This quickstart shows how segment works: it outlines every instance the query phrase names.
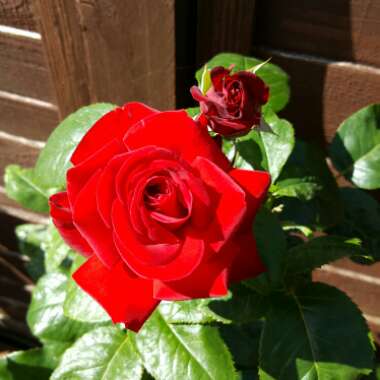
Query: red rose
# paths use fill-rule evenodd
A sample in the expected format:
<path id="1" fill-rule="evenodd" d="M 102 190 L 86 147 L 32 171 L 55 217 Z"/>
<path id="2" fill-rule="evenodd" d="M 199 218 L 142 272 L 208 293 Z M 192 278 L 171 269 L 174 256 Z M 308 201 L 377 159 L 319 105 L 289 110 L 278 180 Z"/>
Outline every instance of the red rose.
<path id="1" fill-rule="evenodd" d="M 191 93 L 194 99 L 200 103 L 201 113 L 200 121 L 205 120 L 212 130 L 224 136 L 239 136 L 247 133 L 254 127 L 260 125 L 261 113 L 261 106 L 267 103 L 269 95 L 269 89 L 261 79 L 254 74 L 246 71 L 241 71 L 231 75 L 230 70 L 223 67 L 214 67 L 210 73 L 212 85 L 204 96 L 199 88 L 194 85 L 191 89 Z"/>
<path id="2" fill-rule="evenodd" d="M 105 115 L 86 134 L 71 157 L 72 167 L 67 174 L 67 191 L 55 194 L 50 199 L 51 215 L 56 226 L 67 243 L 90 258 L 72 275 L 76 282 L 105 308 L 115 322 L 124 322 L 129 329 L 138 330 L 161 300 L 178 300 L 225 295 L 228 290 L 228 283 L 257 275 L 264 270 L 256 250 L 251 228 L 254 215 L 265 195 L 270 181 L 269 175 L 265 172 L 232 169 L 226 158 L 210 136 L 182 111 L 158 112 L 139 103 L 130 103 Z"/>

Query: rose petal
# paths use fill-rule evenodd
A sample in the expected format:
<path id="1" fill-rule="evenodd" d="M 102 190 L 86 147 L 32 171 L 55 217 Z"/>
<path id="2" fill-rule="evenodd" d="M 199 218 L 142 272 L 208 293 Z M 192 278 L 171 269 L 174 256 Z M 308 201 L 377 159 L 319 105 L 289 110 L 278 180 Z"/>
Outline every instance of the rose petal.
<path id="1" fill-rule="evenodd" d="M 230 75 L 230 70 L 227 69 L 222 66 L 218 66 L 213 68 L 210 73 L 210 76 L 212 84 L 215 90 L 219 92 L 223 90 L 225 78 Z"/>
<path id="2" fill-rule="evenodd" d="M 247 202 L 248 206 L 247 219 L 252 220 L 257 211 L 263 202 L 266 196 L 269 187 L 271 182 L 271 178 L 269 172 L 237 169 L 232 169 L 229 173 L 232 178 L 246 191 L 247 195 Z"/>
<path id="3" fill-rule="evenodd" d="M 240 247 L 237 242 L 230 241 L 221 251 L 205 258 L 201 264 L 197 268 L 190 276 L 178 281 L 164 281 L 154 280 L 153 293 L 155 298 L 163 300 L 184 300 L 198 298 L 205 298 L 210 297 L 225 296 L 228 291 L 228 278 L 229 268 Z"/>
<path id="4" fill-rule="evenodd" d="M 75 203 L 76 198 L 78 194 L 85 185 L 88 180 L 93 174 L 97 170 L 104 167 L 114 156 L 119 154 L 124 151 L 123 147 L 118 140 L 114 139 L 109 142 L 86 160 L 81 162 L 80 164 L 68 170 L 67 175 L 67 190 L 71 206 Z"/>
<path id="5" fill-rule="evenodd" d="M 113 209 L 114 240 L 121 256 L 127 265 L 136 273 L 142 277 L 146 278 L 168 280 L 180 279 L 191 274 L 199 264 L 204 256 L 204 241 L 191 237 L 191 235 L 186 237 L 183 243 L 165 244 L 145 245 L 138 240 L 125 219 L 125 210 L 120 202 L 115 201 Z"/>
<path id="6" fill-rule="evenodd" d="M 212 162 L 202 157 L 197 157 L 193 163 L 193 167 L 197 169 L 205 184 L 209 186 L 210 191 L 212 190 L 216 208 L 214 212 L 214 221 L 207 231 L 203 235 L 208 239 L 213 250 L 218 251 L 238 228 L 246 213 L 246 208 L 245 193 L 228 174 L 224 172 Z"/>
<path id="7" fill-rule="evenodd" d="M 148 145 L 154 145 L 172 150 L 181 156 L 182 158 L 190 163 L 198 156 L 202 156 L 209 159 L 224 170 L 228 170 L 230 164 L 227 159 L 214 141 L 203 128 L 199 128 L 195 122 L 183 111 L 169 111 L 156 114 L 138 123 L 127 131 L 124 139 L 124 143 L 128 149 L 136 149 Z"/>
<path id="8" fill-rule="evenodd" d="M 113 139 L 121 140 L 128 129 L 137 122 L 157 112 L 157 111 L 141 103 L 135 102 L 130 102 L 121 107 L 114 110 L 106 114 L 94 124 L 79 143 L 71 158 L 71 162 L 76 165 L 83 161 L 100 149 L 106 144 Z"/>
<path id="9" fill-rule="evenodd" d="M 235 257 L 230 269 L 229 277 L 231 282 L 236 282 L 255 277 L 262 273 L 266 271 L 266 269 L 258 253 L 255 240 L 252 234 L 252 230 L 250 229 L 244 233 L 240 233 L 236 235 L 235 240 L 238 243 L 239 249 Z"/>
<path id="10" fill-rule="evenodd" d="M 85 256 L 89 256 L 92 254 L 92 250 L 73 223 L 72 214 L 67 196 L 67 192 L 60 192 L 53 195 L 49 198 L 50 212 L 53 222 L 56 227 L 60 233 L 65 242 L 72 248 Z"/>
<path id="11" fill-rule="evenodd" d="M 127 328 L 137 332 L 159 303 L 160 302 L 152 297 L 152 281 L 139 278 L 127 268 L 122 261 L 118 263 L 111 269 L 106 268 L 95 256 L 91 256 L 73 275 L 74 279 L 80 287 L 102 305 L 115 323 L 123 322 Z"/>
<path id="12" fill-rule="evenodd" d="M 96 197 L 96 191 L 101 172 L 101 170 L 98 170 L 85 185 L 79 193 L 73 206 L 73 218 L 74 224 L 91 247 L 94 253 L 103 263 L 105 265 L 110 268 L 117 263 L 120 259 L 112 238 L 112 232 L 103 222 L 97 210 Z"/>

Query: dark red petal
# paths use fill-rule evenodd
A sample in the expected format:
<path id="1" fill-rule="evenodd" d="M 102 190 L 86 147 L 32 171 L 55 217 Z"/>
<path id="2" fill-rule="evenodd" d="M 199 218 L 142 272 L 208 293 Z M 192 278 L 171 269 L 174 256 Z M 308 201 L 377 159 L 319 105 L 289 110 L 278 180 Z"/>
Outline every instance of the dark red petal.
<path id="1" fill-rule="evenodd" d="M 226 77 L 228 77 L 230 73 L 230 70 L 223 67 L 224 66 L 219 66 L 214 68 L 213 68 L 210 73 L 212 84 L 215 90 L 218 92 L 222 91 Z"/>
<path id="2" fill-rule="evenodd" d="M 269 187 L 271 182 L 271 178 L 269 172 L 237 169 L 232 169 L 229 173 L 232 178 L 247 192 L 248 212 L 248 217 L 253 218 L 260 206 L 263 202 L 266 196 Z"/>
<path id="3" fill-rule="evenodd" d="M 246 212 L 246 206 L 245 193 L 228 174 L 224 172 L 212 162 L 202 157 L 199 157 L 194 160 L 193 167 L 197 169 L 201 178 L 205 184 L 209 186 L 209 193 L 212 192 L 216 208 L 213 215 L 214 222 L 210 228 L 205 234 L 213 250 L 218 251 L 238 228 L 244 217 Z"/>
<path id="4" fill-rule="evenodd" d="M 50 212 L 53 222 L 62 237 L 67 244 L 75 250 L 85 256 L 89 256 L 92 254 L 92 250 L 74 225 L 73 223 L 72 214 L 67 196 L 67 192 L 61 192 L 53 195 L 49 198 Z"/>
<path id="5" fill-rule="evenodd" d="M 67 175 L 67 189 L 69 200 L 72 206 L 75 202 L 77 195 L 85 185 L 94 172 L 103 167 L 116 155 L 120 154 L 124 151 L 123 147 L 118 140 L 113 139 L 86 160 L 68 170 Z"/>
<path id="6" fill-rule="evenodd" d="M 97 210 L 96 197 L 96 192 L 97 186 L 101 172 L 100 168 L 85 185 L 79 193 L 73 206 L 73 218 L 74 224 L 91 247 L 94 253 L 106 266 L 111 267 L 117 263 L 120 259 L 119 255 L 114 244 L 112 234 L 112 230 L 106 227 L 101 218 Z"/>
<path id="7" fill-rule="evenodd" d="M 71 158 L 71 162 L 75 165 L 79 164 L 97 151 L 110 141 L 114 139 L 121 141 L 127 130 L 133 125 L 139 121 L 159 111 L 157 111 L 141 103 L 136 102 L 132 102 L 126 104 L 122 107 L 109 112 L 96 122 L 86 134 L 78 145 Z"/>
<path id="8" fill-rule="evenodd" d="M 202 156 L 212 161 L 224 170 L 230 169 L 230 164 L 225 156 L 217 145 L 209 135 L 205 129 L 198 127 L 194 120 L 187 116 L 186 112 L 182 111 L 169 111 L 156 114 L 138 123 L 127 132 L 125 137 L 124 142 L 128 149 L 136 149 L 148 145 L 154 145 L 172 150 L 178 154 L 184 159 L 190 163 L 198 156 Z"/>
<path id="9" fill-rule="evenodd" d="M 107 312 L 114 323 L 118 323 L 123 322 L 127 328 L 137 332 L 154 310 L 159 302 L 152 297 L 152 281 L 143 279 L 138 277 L 128 269 L 122 261 L 118 263 L 110 269 L 106 268 L 95 256 L 91 256 L 73 275 L 74 279 L 80 287 L 97 301 Z"/>
<path id="10" fill-rule="evenodd" d="M 238 243 L 233 242 L 229 242 L 222 250 L 206 258 L 191 275 L 178 281 L 164 281 L 154 280 L 154 297 L 163 300 L 184 300 L 196 298 L 204 298 L 211 297 L 224 296 L 228 293 L 229 268 L 239 248 Z"/>
<path id="11" fill-rule="evenodd" d="M 266 271 L 266 269 L 258 253 L 255 240 L 252 234 L 252 230 L 248 229 L 245 233 L 240 233 L 236 235 L 235 240 L 239 246 L 239 249 L 230 269 L 229 277 L 231 282 L 236 282 L 244 280 L 250 278 L 255 277 L 262 273 Z"/>

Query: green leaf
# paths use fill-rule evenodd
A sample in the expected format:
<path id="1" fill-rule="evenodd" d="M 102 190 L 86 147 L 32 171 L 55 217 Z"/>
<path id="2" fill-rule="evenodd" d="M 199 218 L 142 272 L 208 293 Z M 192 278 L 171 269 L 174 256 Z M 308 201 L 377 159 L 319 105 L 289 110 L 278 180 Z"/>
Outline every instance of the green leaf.
<path id="1" fill-rule="evenodd" d="M 200 108 L 198 107 L 190 107 L 192 108 L 187 108 L 186 111 L 189 116 L 193 118 L 199 114 L 200 112 Z"/>
<path id="2" fill-rule="evenodd" d="M 285 264 L 287 273 L 294 275 L 309 272 L 323 265 L 337 260 L 344 257 L 353 256 L 366 256 L 366 252 L 361 248 L 360 244 L 361 243 L 354 239 L 349 239 L 339 236 L 323 236 L 312 239 L 306 243 L 295 246 L 289 250 L 285 258 Z"/>
<path id="3" fill-rule="evenodd" d="M 264 80 L 264 82 L 270 87 L 270 95 L 268 104 L 264 107 L 265 109 L 270 108 L 277 112 L 284 108 L 287 103 L 288 103 L 290 95 L 290 90 L 288 82 L 289 81 L 288 76 L 280 67 L 271 63 L 267 63 L 258 70 L 257 75 Z M 253 69 L 251 68 L 264 62 L 253 57 L 247 57 L 233 53 L 222 53 L 215 56 L 209 61 L 207 63 L 207 68 L 211 69 L 217 66 L 223 66 L 228 68 L 231 64 L 235 65 L 233 72 Z M 196 78 L 200 86 L 201 80 L 204 70 L 204 66 L 196 72 Z"/>
<path id="4" fill-rule="evenodd" d="M 63 261 L 69 257 L 69 254 L 73 252 L 68 245 L 64 242 L 57 229 L 52 225 L 50 225 L 47 232 L 46 237 L 41 246 L 45 253 L 45 268 L 47 273 L 58 271 Z"/>
<path id="5" fill-rule="evenodd" d="M 266 121 L 274 132 L 258 132 L 254 130 L 250 132 L 247 136 L 240 138 L 237 142 L 237 148 L 242 157 L 251 164 L 254 169 L 261 170 L 268 170 L 272 178 L 272 184 L 276 181 L 280 174 L 293 149 L 295 143 L 294 130 L 291 124 L 284 119 L 279 118 L 272 112 L 268 112 L 265 116 Z"/>
<path id="6" fill-rule="evenodd" d="M 115 326 L 109 327 L 101 327 L 93 330 L 84 335 L 74 343 L 74 345 L 65 352 L 58 366 L 51 377 L 51 380 L 135 380 L 142 379 L 143 370 L 140 359 L 133 346 L 132 341 L 128 334 Z"/>
<path id="7" fill-rule="evenodd" d="M 16 227 L 15 232 L 18 239 L 18 243 L 20 252 L 24 255 L 28 257 L 28 261 L 26 264 L 26 268 L 28 273 L 35 282 L 43 275 L 45 271 L 44 264 L 44 252 L 41 247 L 47 235 L 47 226 L 43 225 L 33 224 L 24 224 Z"/>
<path id="8" fill-rule="evenodd" d="M 295 147 L 280 176 L 279 181 L 285 180 L 289 178 L 306 178 L 311 177 L 316 180 L 320 188 L 313 199 L 309 201 L 302 201 L 301 199 L 287 198 L 282 198 L 281 202 L 284 206 L 283 212 L 280 216 L 282 220 L 291 221 L 299 225 L 303 225 L 308 226 L 314 229 L 324 229 L 336 224 L 342 220 L 343 214 L 343 208 L 337 184 L 326 164 L 326 157 L 323 151 L 317 146 L 297 140 Z M 330 207 L 333 203 L 334 207 Z"/>
<path id="9" fill-rule="evenodd" d="M 352 115 L 341 124 L 338 129 L 330 147 L 330 155 L 334 165 L 347 179 L 351 181 L 357 186 L 364 189 L 373 189 L 380 188 L 380 104 L 373 104 L 362 109 Z"/>
<path id="10" fill-rule="evenodd" d="M 290 178 L 279 181 L 276 184 L 275 190 L 273 191 L 273 195 L 277 197 L 293 197 L 298 198 L 302 200 L 312 200 L 321 189 L 321 185 L 318 183 L 316 178 L 312 177 L 304 177 L 302 178 Z"/>
<path id="11" fill-rule="evenodd" d="M 100 323 L 110 321 L 110 318 L 103 308 L 91 297 L 86 293 L 72 280 L 68 282 L 67 291 L 67 295 L 63 306 L 64 310 L 64 315 L 71 319 L 82 322 L 91 323 Z"/>
<path id="12" fill-rule="evenodd" d="M 231 322 L 235 324 L 240 324 L 249 323 L 263 317 L 268 309 L 269 303 L 268 298 L 254 291 L 250 288 L 241 284 L 231 286 L 231 294 L 229 297 L 220 300 L 216 299 L 209 303 L 209 307 L 212 311 L 226 322 Z"/>
<path id="13" fill-rule="evenodd" d="M 2 376 L 1 363 L 0 366 L 0 379 L 19 380 L 28 380 L 33 379 L 44 380 L 48 380 L 53 370 L 58 364 L 59 357 L 63 354 L 63 351 L 67 348 L 67 344 L 58 343 L 54 345 L 48 345 L 40 348 L 36 348 L 25 351 L 20 351 L 14 352 L 4 357 L 3 361 L 4 371 L 8 371 L 8 377 Z"/>
<path id="14" fill-rule="evenodd" d="M 106 103 L 99 103 L 81 108 L 63 120 L 53 132 L 50 136 L 44 148 L 41 152 L 36 164 L 34 173 L 36 182 L 41 186 L 45 188 L 56 188 L 61 189 L 65 188 L 66 176 L 66 172 L 70 166 L 70 159 L 72 154 L 79 142 L 92 125 L 105 114 L 115 108 L 114 105 Z"/>
<path id="15" fill-rule="evenodd" d="M 344 203 L 344 220 L 331 232 L 336 233 L 346 236 L 359 237 L 363 242 L 363 248 L 376 260 L 380 260 L 380 204 L 373 197 L 362 190 L 353 188 L 341 188 L 340 193 Z"/>
<path id="16" fill-rule="evenodd" d="M 70 342 L 75 340 L 93 326 L 68 319 L 64 316 L 63 309 L 63 305 L 66 295 L 67 277 L 60 273 L 51 273 L 41 277 L 33 291 L 32 299 L 27 316 L 27 322 L 33 334 L 41 339 L 65 342 Z"/>
<path id="17" fill-rule="evenodd" d="M 332 379 L 337 380 L 354 380 L 363 374 L 368 374 L 371 370 L 373 363 L 373 350 L 368 335 L 368 328 L 359 310 L 345 294 L 337 289 L 324 284 L 314 283 L 304 287 L 297 292 L 287 296 L 280 296 L 273 300 L 273 307 L 266 320 L 260 346 L 260 380 L 295 380 L 299 379 L 318 380 Z"/>
<path id="18" fill-rule="evenodd" d="M 264 321 L 254 321 L 256 322 L 237 326 L 233 324 L 220 326 L 219 330 L 222 338 L 228 347 L 233 356 L 235 366 L 240 369 L 252 369 L 257 373 L 259 353 L 259 344 Z"/>
<path id="19" fill-rule="evenodd" d="M 265 209 L 261 209 L 259 213 L 256 216 L 254 226 L 254 235 L 256 239 L 257 247 L 260 256 L 269 271 L 262 276 L 264 277 L 268 277 L 269 281 L 275 285 L 278 285 L 282 277 L 283 268 L 282 267 L 282 259 L 286 252 L 286 238 L 279 221 L 276 215 Z"/>
<path id="20" fill-rule="evenodd" d="M 0 379 L 3 380 L 15 380 L 11 378 L 13 377 L 12 376 L 7 367 L 7 362 L 6 357 L 0 357 Z"/>
<path id="21" fill-rule="evenodd" d="M 39 185 L 38 181 L 36 181 L 33 169 L 27 168 L 29 169 L 23 168 L 18 165 L 10 165 L 6 167 L 4 176 L 5 190 L 8 197 L 14 200 L 26 208 L 39 212 L 48 212 L 49 208 L 48 203 L 48 198 L 56 189 L 47 190 L 47 189 Z"/>
<path id="22" fill-rule="evenodd" d="M 90 296 L 77 285 L 74 280 L 70 279 L 67 284 L 66 291 L 66 297 L 63 306 L 64 315 L 70 319 L 91 324 L 98 324 L 110 321 L 110 318 L 103 308 Z M 71 274 L 75 272 L 85 261 L 85 258 L 77 254 L 71 268 Z"/>
<path id="23" fill-rule="evenodd" d="M 168 323 L 157 310 L 145 324 L 138 334 L 135 335 L 135 344 L 142 358 L 145 367 L 153 376 L 157 380 L 176 380 L 180 379 L 193 380 L 205 379 L 214 380 L 231 380 L 236 379 L 236 373 L 232 361 L 231 356 L 219 335 L 218 330 L 214 327 L 202 325 L 173 325 Z"/>
<path id="24" fill-rule="evenodd" d="M 215 322 L 229 323 L 229 321 L 214 313 L 209 307 L 209 305 L 212 299 L 194 299 L 196 300 L 182 301 L 161 301 L 159 308 L 161 314 L 168 323 L 177 324 L 205 324 Z"/>

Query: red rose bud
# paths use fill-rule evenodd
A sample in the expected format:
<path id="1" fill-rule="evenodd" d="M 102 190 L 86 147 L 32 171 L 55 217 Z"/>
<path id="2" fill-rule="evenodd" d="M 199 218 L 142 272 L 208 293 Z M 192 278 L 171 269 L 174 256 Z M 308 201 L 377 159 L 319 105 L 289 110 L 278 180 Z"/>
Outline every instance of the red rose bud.
<path id="1" fill-rule="evenodd" d="M 137 331 L 162 300 L 181 300 L 227 295 L 229 283 L 258 275 L 265 270 L 257 251 L 251 228 L 255 214 L 266 195 L 271 176 L 265 172 L 233 169 L 215 141 L 183 111 L 159 112 L 139 103 L 131 103 L 108 113 L 93 125 L 78 145 L 71 158 L 73 166 L 67 173 L 67 191 L 55 194 L 50 198 L 51 218 L 65 241 L 89 259 L 72 275 L 81 288 L 98 301 L 116 323 L 123 322 L 127 328 Z"/>
<path id="2" fill-rule="evenodd" d="M 253 128 L 260 125 L 261 115 L 261 107 L 267 103 L 269 95 L 269 89 L 261 78 L 250 72 L 246 71 L 241 71 L 230 75 L 231 70 L 223 67 L 214 67 L 210 73 L 212 84 L 204 96 L 198 87 L 194 86 L 190 90 L 194 99 L 200 103 L 202 115 L 207 118 L 210 128 L 217 133 L 227 137 L 238 136 L 246 134 Z"/>

